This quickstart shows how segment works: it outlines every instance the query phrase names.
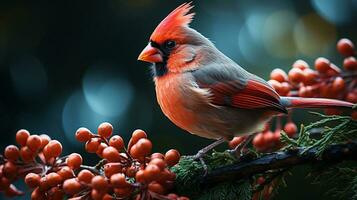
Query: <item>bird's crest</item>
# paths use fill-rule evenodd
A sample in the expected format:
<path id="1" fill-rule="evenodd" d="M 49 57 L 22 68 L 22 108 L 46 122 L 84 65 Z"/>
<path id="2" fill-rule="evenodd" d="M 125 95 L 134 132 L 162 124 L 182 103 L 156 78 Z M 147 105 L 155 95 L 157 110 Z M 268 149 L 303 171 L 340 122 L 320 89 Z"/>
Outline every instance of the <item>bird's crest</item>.
<path id="1" fill-rule="evenodd" d="M 167 31 L 169 30 L 173 30 L 175 27 L 188 26 L 192 20 L 195 13 L 189 13 L 189 12 L 194 6 L 190 4 L 193 2 L 188 2 L 190 3 L 186 3 L 182 4 L 170 13 L 166 18 L 161 21 L 152 34 L 151 37 L 162 35 Z"/>

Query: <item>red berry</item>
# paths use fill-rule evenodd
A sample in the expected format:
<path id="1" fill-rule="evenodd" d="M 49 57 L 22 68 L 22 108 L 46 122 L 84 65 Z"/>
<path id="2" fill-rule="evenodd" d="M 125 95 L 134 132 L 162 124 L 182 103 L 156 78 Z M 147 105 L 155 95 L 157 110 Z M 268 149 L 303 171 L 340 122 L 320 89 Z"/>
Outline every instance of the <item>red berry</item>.
<path id="1" fill-rule="evenodd" d="M 97 138 L 94 138 L 90 139 L 90 140 L 86 142 L 85 147 L 86 151 L 90 153 L 96 153 L 96 152 L 98 149 L 101 142 L 101 139 Z"/>
<path id="2" fill-rule="evenodd" d="M 124 147 L 124 140 L 118 135 L 114 135 L 116 136 L 111 137 L 109 141 L 109 145 L 115 148 L 119 151 L 123 149 Z"/>
<path id="3" fill-rule="evenodd" d="M 348 93 L 347 94 L 345 98 L 345 100 L 349 102 L 354 103 L 356 104 L 357 102 L 357 91 L 352 91 Z"/>
<path id="4" fill-rule="evenodd" d="M 235 148 L 244 141 L 245 137 L 234 137 L 228 144 L 231 149 L 234 149 Z"/>
<path id="5" fill-rule="evenodd" d="M 66 194 L 73 195 L 79 192 L 80 192 L 80 191 L 82 187 L 80 183 L 74 178 L 70 178 L 72 179 L 68 179 L 64 181 L 63 185 L 63 189 Z"/>
<path id="6" fill-rule="evenodd" d="M 265 148 L 266 142 L 265 144 L 263 133 L 258 133 L 253 139 L 252 143 L 254 147 L 258 150 L 260 150 L 264 148 Z"/>
<path id="7" fill-rule="evenodd" d="M 292 137 L 297 133 L 297 129 L 298 130 L 296 125 L 294 124 L 296 123 L 291 122 L 287 122 L 289 123 L 285 124 L 284 128 L 284 132 L 290 137 Z"/>
<path id="8" fill-rule="evenodd" d="M 110 183 L 111 183 L 113 187 L 119 188 L 120 187 L 126 187 L 130 184 L 126 181 L 126 178 L 124 174 L 120 173 L 115 173 L 117 174 L 113 174 L 110 178 Z"/>
<path id="9" fill-rule="evenodd" d="M 317 72 L 311 69 L 307 69 L 305 70 L 304 71 L 304 79 L 303 81 L 304 85 L 311 85 L 316 83 L 317 82 L 318 74 Z"/>
<path id="10" fill-rule="evenodd" d="M 35 188 L 39 186 L 41 177 L 40 176 L 40 175 L 34 173 L 30 173 L 26 175 L 25 179 L 25 183 L 26 183 L 28 187 L 33 188 Z"/>
<path id="11" fill-rule="evenodd" d="M 288 81 L 288 77 L 285 71 L 284 71 L 281 69 L 277 68 L 273 70 L 270 75 L 270 79 L 275 80 L 279 82 L 284 82 Z"/>
<path id="12" fill-rule="evenodd" d="M 35 152 L 40 149 L 42 142 L 42 140 L 40 136 L 36 135 L 32 135 L 28 137 L 26 144 L 33 152 Z"/>
<path id="13" fill-rule="evenodd" d="M 16 141 L 20 146 L 24 146 L 26 145 L 27 139 L 30 135 L 30 134 L 27 130 L 23 129 L 22 129 L 18 131 L 17 130 L 16 137 Z"/>
<path id="14" fill-rule="evenodd" d="M 357 61 L 355 57 L 348 57 L 344 59 L 343 65 L 346 70 L 357 70 Z"/>
<path id="15" fill-rule="evenodd" d="M 128 149 L 132 148 L 130 147 L 137 143 L 138 140 L 142 138 L 147 138 L 147 134 L 145 133 L 146 132 L 140 129 L 135 130 L 132 134 L 132 136 L 128 144 Z"/>
<path id="16" fill-rule="evenodd" d="M 104 158 L 108 160 L 108 162 L 118 162 L 120 159 L 120 155 L 117 149 L 111 146 L 109 146 L 104 149 L 102 153 L 103 157 Z"/>
<path id="17" fill-rule="evenodd" d="M 172 149 L 168 151 L 167 151 L 165 155 L 165 163 L 166 161 L 167 165 L 172 166 L 176 165 L 179 162 L 180 158 L 180 154 L 177 150 L 173 149 Z"/>
<path id="18" fill-rule="evenodd" d="M 337 48 L 340 54 L 344 56 L 350 56 L 354 55 L 354 46 L 352 42 L 349 39 L 343 38 L 339 40 L 337 44 Z"/>
<path id="19" fill-rule="evenodd" d="M 10 145 L 6 147 L 4 153 L 5 158 L 6 158 L 12 161 L 16 161 L 19 157 L 20 156 L 20 152 L 17 146 L 13 145 Z"/>
<path id="20" fill-rule="evenodd" d="M 298 68 L 302 70 L 308 69 L 309 67 L 308 63 L 306 61 L 302 60 L 298 60 L 294 62 L 292 66 L 294 68 Z"/>
<path id="21" fill-rule="evenodd" d="M 103 136 L 101 137 L 108 138 L 113 132 L 113 127 L 110 123 L 106 122 L 102 123 L 101 123 L 98 128 L 98 135 Z"/>
<path id="22" fill-rule="evenodd" d="M 336 77 L 334 81 L 333 80 L 332 88 L 334 92 L 339 93 L 343 91 L 344 91 L 345 87 L 345 83 L 344 79 L 340 77 Z"/>
<path id="23" fill-rule="evenodd" d="M 94 177 L 93 177 L 91 181 L 91 184 L 94 189 L 101 191 L 106 191 L 108 187 L 108 183 L 106 179 L 102 176 L 98 175 Z"/>
<path id="24" fill-rule="evenodd" d="M 83 169 L 85 170 L 82 170 L 79 172 L 77 177 L 80 182 L 83 182 L 87 184 L 90 184 L 92 179 L 95 175 L 91 172 L 89 170 Z"/>
<path id="25" fill-rule="evenodd" d="M 323 57 L 320 57 L 316 59 L 315 62 L 315 66 L 316 70 L 320 73 L 326 73 L 330 68 L 330 61 L 327 59 Z"/>
<path id="26" fill-rule="evenodd" d="M 93 135 L 87 128 L 81 127 L 83 128 L 79 128 L 76 132 L 76 136 L 75 134 L 76 139 L 80 142 L 86 142 L 92 138 L 93 136 Z"/>
<path id="27" fill-rule="evenodd" d="M 289 75 L 289 80 L 293 82 L 294 83 L 299 83 L 303 81 L 304 80 L 304 76 L 303 71 L 299 68 L 292 68 L 289 72 L 288 77 Z"/>
<path id="28" fill-rule="evenodd" d="M 55 158 L 61 155 L 62 151 L 62 146 L 60 142 L 56 140 L 52 140 L 44 147 L 43 152 L 46 158 Z"/>
<path id="29" fill-rule="evenodd" d="M 82 158 L 80 154 L 76 153 L 71 153 L 73 154 L 70 154 L 66 160 L 67 165 L 72 169 L 76 169 L 80 168 L 80 167 L 82 164 Z"/>

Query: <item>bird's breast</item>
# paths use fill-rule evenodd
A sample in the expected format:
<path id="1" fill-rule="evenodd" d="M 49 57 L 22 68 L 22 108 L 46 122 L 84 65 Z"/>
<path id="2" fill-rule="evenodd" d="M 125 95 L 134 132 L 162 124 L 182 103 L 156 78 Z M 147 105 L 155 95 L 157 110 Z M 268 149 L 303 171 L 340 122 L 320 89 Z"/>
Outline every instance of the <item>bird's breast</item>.
<path id="1" fill-rule="evenodd" d="M 167 75 L 160 77 L 155 78 L 157 100 L 164 114 L 175 124 L 181 128 L 187 131 L 191 132 L 192 129 L 196 121 L 196 117 L 193 111 L 187 107 L 187 94 L 184 93 L 185 89 L 183 88 L 185 87 L 184 78 L 177 74 L 167 74 Z"/>

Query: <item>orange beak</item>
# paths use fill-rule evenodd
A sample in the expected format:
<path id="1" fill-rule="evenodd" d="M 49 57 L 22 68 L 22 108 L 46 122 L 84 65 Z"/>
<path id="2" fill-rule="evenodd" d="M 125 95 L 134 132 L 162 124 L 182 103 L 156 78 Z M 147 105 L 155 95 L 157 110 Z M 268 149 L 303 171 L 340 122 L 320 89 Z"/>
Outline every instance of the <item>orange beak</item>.
<path id="1" fill-rule="evenodd" d="M 163 59 L 161 54 L 160 51 L 153 47 L 152 47 L 150 43 L 143 49 L 143 50 L 138 57 L 138 60 L 152 63 L 156 63 L 163 62 Z"/>

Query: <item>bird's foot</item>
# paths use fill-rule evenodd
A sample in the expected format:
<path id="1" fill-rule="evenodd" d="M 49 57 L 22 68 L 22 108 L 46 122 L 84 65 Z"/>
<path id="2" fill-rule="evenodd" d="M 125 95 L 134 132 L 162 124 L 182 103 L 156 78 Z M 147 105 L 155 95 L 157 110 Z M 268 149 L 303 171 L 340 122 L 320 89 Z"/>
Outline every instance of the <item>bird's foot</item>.
<path id="1" fill-rule="evenodd" d="M 239 144 L 233 149 L 231 150 L 227 150 L 227 152 L 238 158 L 239 158 L 243 157 L 245 152 L 246 152 L 247 146 L 251 141 L 254 138 L 255 134 L 251 135 L 250 135 L 246 138 Z"/>
<path id="2" fill-rule="evenodd" d="M 208 172 L 208 167 L 203 158 L 207 153 L 215 147 L 221 144 L 225 141 L 224 138 L 221 138 L 211 144 L 200 150 L 194 155 L 192 156 L 188 156 L 188 158 L 190 158 L 194 160 L 198 160 L 200 161 L 202 166 L 204 170 L 204 177 Z"/>

